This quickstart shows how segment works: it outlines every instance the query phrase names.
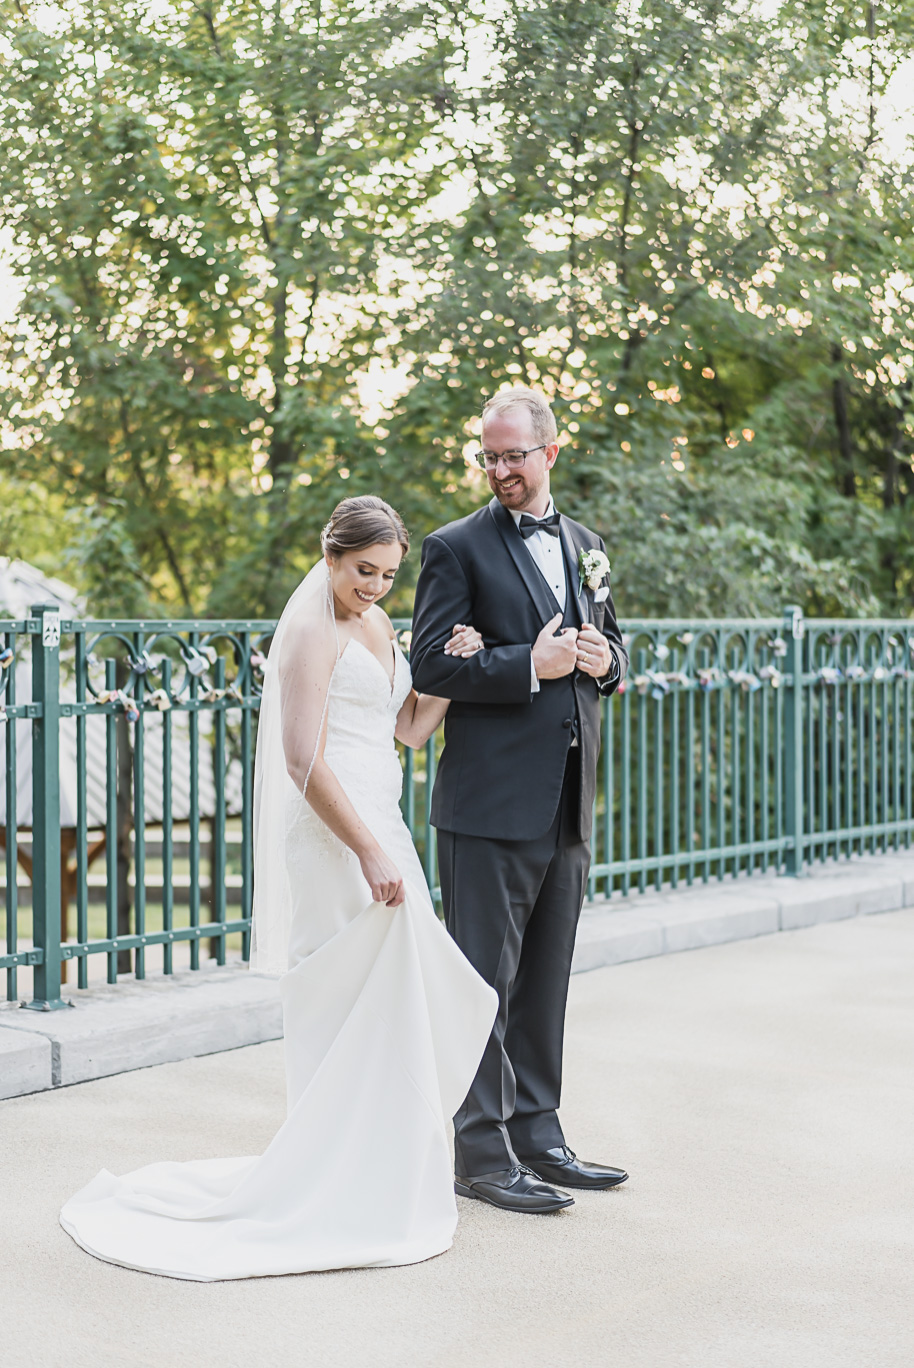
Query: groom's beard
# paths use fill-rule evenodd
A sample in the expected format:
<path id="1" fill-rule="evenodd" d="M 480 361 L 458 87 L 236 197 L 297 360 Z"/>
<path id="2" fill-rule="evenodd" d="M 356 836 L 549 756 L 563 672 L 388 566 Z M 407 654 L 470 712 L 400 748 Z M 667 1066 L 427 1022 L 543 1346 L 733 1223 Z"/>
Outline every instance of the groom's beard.
<path id="1" fill-rule="evenodd" d="M 490 487 L 501 504 L 508 509 L 523 511 L 541 495 L 545 484 L 545 478 L 535 485 L 528 485 L 520 473 L 511 480 L 503 480 L 489 479 Z M 510 489 L 512 481 L 516 482 L 515 487 Z"/>

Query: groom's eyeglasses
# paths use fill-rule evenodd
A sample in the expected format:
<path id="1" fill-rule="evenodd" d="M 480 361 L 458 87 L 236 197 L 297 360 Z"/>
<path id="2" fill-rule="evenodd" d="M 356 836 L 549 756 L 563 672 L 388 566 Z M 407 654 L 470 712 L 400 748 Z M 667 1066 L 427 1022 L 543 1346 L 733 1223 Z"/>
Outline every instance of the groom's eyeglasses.
<path id="1" fill-rule="evenodd" d="M 483 450 L 474 453 L 473 458 L 480 467 L 487 470 L 496 469 L 499 460 L 503 460 L 509 469 L 516 470 L 522 468 L 528 455 L 535 451 L 546 449 L 546 444 L 542 444 L 533 448 L 522 450 L 510 450 L 499 453 Z"/>

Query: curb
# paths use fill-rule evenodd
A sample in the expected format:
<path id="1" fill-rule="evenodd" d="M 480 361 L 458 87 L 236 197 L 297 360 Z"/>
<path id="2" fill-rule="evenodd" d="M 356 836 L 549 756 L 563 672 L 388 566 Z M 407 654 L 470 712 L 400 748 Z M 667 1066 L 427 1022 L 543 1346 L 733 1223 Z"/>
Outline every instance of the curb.
<path id="1" fill-rule="evenodd" d="M 255 974 L 240 965 L 138 981 L 133 979 L 86 990 L 73 999 L 74 1007 L 45 1014 L 15 1009 L 0 1013 L 0 1099 L 281 1038 L 282 1014 L 277 979 Z"/>
<path id="2" fill-rule="evenodd" d="M 897 910 L 914 904 L 914 851 L 888 855 L 856 858 L 825 864 L 797 879 L 771 874 L 750 876 L 620 897 L 585 904 L 577 935 L 572 972 L 582 972 L 632 960 L 688 950 L 870 914 Z"/>

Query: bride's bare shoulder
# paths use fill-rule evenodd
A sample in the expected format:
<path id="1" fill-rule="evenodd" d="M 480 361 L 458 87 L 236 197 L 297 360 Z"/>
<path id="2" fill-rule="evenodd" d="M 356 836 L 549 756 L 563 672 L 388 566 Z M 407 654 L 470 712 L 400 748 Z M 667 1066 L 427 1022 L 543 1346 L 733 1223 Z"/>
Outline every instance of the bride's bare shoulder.
<path id="1" fill-rule="evenodd" d="M 369 611 L 372 616 L 372 623 L 378 627 L 386 636 L 390 640 L 394 639 L 396 633 L 392 622 L 386 611 L 379 605 L 375 604 Z"/>
<path id="2" fill-rule="evenodd" d="M 326 624 L 307 614 L 302 614 L 292 618 L 285 630 L 282 643 L 280 663 L 282 669 L 298 666 L 307 666 L 309 662 L 323 661 L 324 657 L 336 656 L 336 638 L 332 628 L 328 629 Z"/>

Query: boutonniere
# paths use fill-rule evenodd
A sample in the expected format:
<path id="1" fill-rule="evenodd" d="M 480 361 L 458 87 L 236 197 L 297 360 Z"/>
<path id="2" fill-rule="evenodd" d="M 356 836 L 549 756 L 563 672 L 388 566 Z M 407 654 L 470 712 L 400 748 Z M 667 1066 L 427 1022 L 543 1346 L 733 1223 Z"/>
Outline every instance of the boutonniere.
<path id="1" fill-rule="evenodd" d="M 604 578 L 610 571 L 610 562 L 607 556 L 601 551 L 593 549 L 585 550 L 581 549 L 578 559 L 579 583 L 579 593 L 581 593 L 585 585 L 594 593 L 599 589 Z"/>

